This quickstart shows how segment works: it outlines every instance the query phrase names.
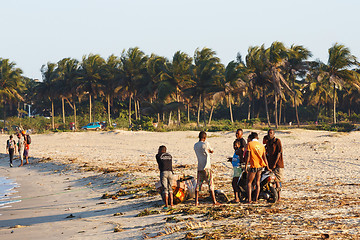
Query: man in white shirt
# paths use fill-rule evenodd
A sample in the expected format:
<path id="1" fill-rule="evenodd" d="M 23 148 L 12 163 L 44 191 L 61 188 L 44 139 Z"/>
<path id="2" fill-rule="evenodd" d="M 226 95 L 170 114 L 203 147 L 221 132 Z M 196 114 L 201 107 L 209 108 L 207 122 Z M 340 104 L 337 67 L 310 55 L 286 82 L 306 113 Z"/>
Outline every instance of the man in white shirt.
<path id="1" fill-rule="evenodd" d="M 198 200 L 199 192 L 201 189 L 202 184 L 205 180 L 208 183 L 211 196 L 215 206 L 220 204 L 216 201 L 214 190 L 213 176 L 212 175 L 210 159 L 210 153 L 213 153 L 213 150 L 208 142 L 206 142 L 206 134 L 203 130 L 199 134 L 199 140 L 196 144 L 195 142 L 194 148 L 198 161 L 197 184 L 195 194 L 195 204 L 197 207 L 199 203 Z"/>

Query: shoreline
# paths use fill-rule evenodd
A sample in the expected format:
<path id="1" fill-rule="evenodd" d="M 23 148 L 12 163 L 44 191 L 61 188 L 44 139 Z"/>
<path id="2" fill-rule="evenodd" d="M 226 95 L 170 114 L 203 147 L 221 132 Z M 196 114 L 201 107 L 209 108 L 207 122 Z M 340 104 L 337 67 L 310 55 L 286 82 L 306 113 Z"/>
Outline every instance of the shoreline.
<path id="1" fill-rule="evenodd" d="M 284 147 L 286 180 L 283 186 L 282 201 L 275 204 L 268 204 L 264 202 L 254 206 L 243 204 L 225 204 L 219 207 L 212 207 L 211 202 L 203 201 L 197 209 L 193 206 L 194 200 L 189 200 L 167 212 L 162 210 L 162 203 L 160 195 L 152 192 L 155 183 L 158 179 L 158 172 L 153 150 L 161 144 L 169 145 L 174 158 L 174 171 L 178 174 L 194 175 L 196 168 L 193 157 L 192 145 L 196 139 L 196 132 L 150 133 L 143 132 L 117 133 L 100 132 L 95 133 L 34 135 L 30 155 L 35 157 L 30 159 L 31 164 L 18 168 L 9 168 L 4 153 L 0 167 L 0 175 L 8 176 L 20 184 L 17 195 L 21 196 L 22 202 L 12 204 L 11 208 L 0 209 L 0 239 L 142 239 L 156 237 L 161 239 L 205 236 L 231 237 L 236 232 L 251 236 L 266 236 L 281 239 L 300 239 L 319 238 L 325 233 L 337 239 L 356 239 L 360 234 L 360 186 L 355 173 L 360 170 L 360 161 L 356 147 L 359 143 L 360 133 L 341 134 L 325 132 L 297 130 L 276 133 L 283 143 Z M 212 164 L 215 172 L 215 188 L 224 190 L 231 199 L 231 168 L 222 160 L 229 154 L 234 136 L 233 132 L 209 133 L 209 141 L 217 152 L 213 156 Z M 106 193 L 113 194 L 122 189 L 122 194 L 116 199 L 100 199 Z M 143 140 L 140 151 L 133 145 Z M 104 143 L 114 144 L 102 149 Z M 96 153 L 91 154 L 90 149 L 96 149 Z M 17 224 L 25 227 L 13 228 Z M 55 152 L 57 157 L 51 157 Z"/>

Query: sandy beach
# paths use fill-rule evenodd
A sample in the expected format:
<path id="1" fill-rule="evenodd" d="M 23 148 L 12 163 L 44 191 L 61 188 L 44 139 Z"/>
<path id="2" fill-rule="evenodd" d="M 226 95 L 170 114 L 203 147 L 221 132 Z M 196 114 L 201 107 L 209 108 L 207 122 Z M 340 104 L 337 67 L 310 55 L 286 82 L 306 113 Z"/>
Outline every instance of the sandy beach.
<path id="1" fill-rule="evenodd" d="M 194 239 L 198 238 L 223 239 L 301 239 L 360 239 L 360 132 L 339 133 L 293 129 L 276 132 L 276 137 L 280 138 L 283 144 L 285 168 L 281 203 L 269 204 L 262 200 L 257 205 L 236 204 L 224 204 L 219 207 L 213 207 L 210 201 L 203 200 L 197 209 L 192 198 L 169 211 L 162 210 L 161 196 L 154 191 L 154 185 L 159 175 L 155 157 L 159 145 L 166 145 L 173 158 L 175 174 L 196 176 L 197 163 L 193 147 L 197 139 L 198 132 L 135 132 L 129 131 L 58 133 L 32 135 L 32 143 L 30 147 L 31 164 L 20 168 L 9 168 L 5 147 L 7 136 L 1 135 L 0 140 L 4 145 L 0 159 L 0 176 L 11 178 L 20 184 L 16 194 L 22 200 L 6 208 L 0 208 L 0 239 L 144 239 L 148 238 L 165 239 Z M 233 154 L 232 143 L 235 138 L 235 132 L 208 133 L 208 141 L 215 151 L 212 155 L 212 166 L 215 172 L 215 189 L 222 189 L 232 200 L 232 190 L 231 185 L 232 167 L 225 159 Z M 103 193 L 114 194 L 120 191 L 117 197 L 102 199 Z M 244 136 L 248 136 L 251 130 L 244 130 Z M 262 131 L 257 131 L 261 138 L 266 134 Z"/>

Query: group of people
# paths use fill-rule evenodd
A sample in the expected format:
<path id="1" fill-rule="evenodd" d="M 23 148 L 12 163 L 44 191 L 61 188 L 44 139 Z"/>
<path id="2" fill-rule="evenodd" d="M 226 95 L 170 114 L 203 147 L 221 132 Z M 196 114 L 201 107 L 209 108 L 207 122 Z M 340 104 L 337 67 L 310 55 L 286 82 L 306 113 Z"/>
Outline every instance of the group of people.
<path id="1" fill-rule="evenodd" d="M 10 135 L 6 145 L 6 153 L 9 154 L 10 163 L 10 167 L 13 167 L 13 162 L 15 153 L 18 152 L 21 162 L 19 166 L 20 167 L 24 165 L 25 164 L 29 164 L 29 150 L 31 142 L 31 138 L 30 137 L 25 131 L 20 131 L 22 132 L 17 133 L 18 140 L 17 144 L 13 137 L 13 135 Z M 26 162 L 24 164 L 24 160 L 25 158 Z"/>
<path id="2" fill-rule="evenodd" d="M 233 168 L 233 174 L 232 185 L 234 192 L 234 202 L 240 202 L 240 190 L 238 182 L 243 170 L 241 165 L 244 164 L 244 169 L 247 173 L 247 203 L 252 203 L 252 196 L 253 182 L 255 181 L 256 188 L 255 195 L 255 203 L 258 199 L 260 188 L 260 180 L 262 171 L 266 168 L 275 173 L 278 192 L 278 199 L 280 199 L 281 184 L 284 166 L 282 152 L 282 147 L 280 139 L 276 138 L 274 130 L 270 129 L 267 134 L 263 139 L 263 143 L 259 143 L 259 135 L 255 132 L 251 132 L 246 142 L 243 137 L 243 129 L 237 129 L 235 142 L 233 142 L 234 154 L 229 160 L 232 164 Z M 197 171 L 197 180 L 195 194 L 195 206 L 199 205 L 199 192 L 204 182 L 208 184 L 211 197 L 214 205 L 219 205 L 215 196 L 213 174 L 211 168 L 211 160 L 210 155 L 215 151 L 206 140 L 207 136 L 206 132 L 202 131 L 199 134 L 199 141 L 194 146 L 194 150 L 197 157 L 198 164 Z M 163 189 L 164 199 L 165 205 L 164 209 L 168 209 L 170 199 L 170 206 L 173 207 L 173 195 L 171 183 L 173 179 L 172 156 L 166 152 L 166 147 L 162 145 L 159 148 L 156 157 L 160 172 L 160 179 Z"/>

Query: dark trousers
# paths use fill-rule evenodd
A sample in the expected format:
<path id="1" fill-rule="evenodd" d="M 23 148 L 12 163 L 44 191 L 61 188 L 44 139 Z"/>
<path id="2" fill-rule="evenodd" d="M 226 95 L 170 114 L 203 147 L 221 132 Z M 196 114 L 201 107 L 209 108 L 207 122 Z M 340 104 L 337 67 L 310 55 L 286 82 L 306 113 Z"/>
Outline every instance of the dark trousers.
<path id="1" fill-rule="evenodd" d="M 14 149 L 13 148 L 9 148 L 9 154 L 10 160 L 10 164 L 12 164 L 14 156 Z"/>

